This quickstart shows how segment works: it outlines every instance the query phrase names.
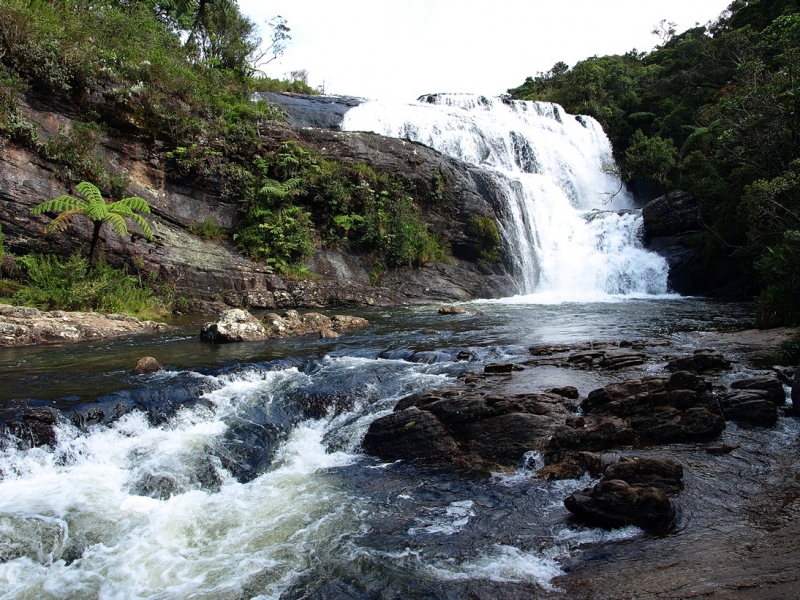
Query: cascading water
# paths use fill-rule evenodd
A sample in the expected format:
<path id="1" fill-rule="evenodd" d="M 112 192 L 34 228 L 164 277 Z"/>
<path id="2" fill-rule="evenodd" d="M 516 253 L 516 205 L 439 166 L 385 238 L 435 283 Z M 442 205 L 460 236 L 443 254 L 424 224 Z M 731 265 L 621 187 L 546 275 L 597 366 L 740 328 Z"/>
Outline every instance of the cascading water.
<path id="1" fill-rule="evenodd" d="M 632 200 L 614 174 L 610 143 L 598 123 L 590 117 L 568 115 L 560 106 L 549 103 L 516 101 L 463 94 L 440 94 L 421 97 L 418 103 L 395 105 L 369 101 L 347 112 L 341 128 L 352 131 L 370 131 L 384 135 L 420 142 L 450 156 L 490 170 L 506 193 L 507 215 L 500 225 L 521 292 L 556 301 L 602 299 L 611 295 L 650 295 L 667 293 L 667 264 L 661 257 L 642 248 L 637 235 L 642 221 L 632 208 Z"/>

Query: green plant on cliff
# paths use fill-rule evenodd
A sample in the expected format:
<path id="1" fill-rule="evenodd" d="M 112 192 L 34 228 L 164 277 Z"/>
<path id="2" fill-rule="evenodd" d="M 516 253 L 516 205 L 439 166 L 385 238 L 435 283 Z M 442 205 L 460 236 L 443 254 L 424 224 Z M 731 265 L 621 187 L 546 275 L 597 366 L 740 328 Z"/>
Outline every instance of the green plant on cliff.
<path id="1" fill-rule="evenodd" d="M 140 197 L 129 197 L 119 201 L 107 203 L 96 186 L 88 182 L 81 182 L 75 187 L 84 198 L 67 195 L 63 195 L 40 204 L 31 211 L 33 215 L 51 212 L 59 214 L 47 225 L 47 231 L 62 231 L 67 228 L 73 216 L 82 216 L 92 222 L 93 230 L 86 274 L 90 273 L 93 267 L 96 249 L 102 226 L 107 223 L 112 231 L 121 237 L 128 236 L 128 227 L 126 219 L 132 220 L 139 227 L 142 236 L 148 240 L 152 238 L 152 231 L 149 224 L 139 213 L 150 213 L 149 204 Z"/>
<path id="2" fill-rule="evenodd" d="M 92 311 L 123 314 L 146 319 L 159 319 L 169 312 L 169 298 L 157 294 L 153 289 L 155 273 L 137 277 L 126 269 L 116 269 L 109 265 L 102 256 L 97 260 L 91 274 L 87 276 L 88 260 L 75 253 L 69 259 L 32 254 L 15 259 L 21 268 L 23 279 L 22 285 L 17 284 L 17 289 L 11 300 L 15 304 L 31 306 L 44 310 Z"/>

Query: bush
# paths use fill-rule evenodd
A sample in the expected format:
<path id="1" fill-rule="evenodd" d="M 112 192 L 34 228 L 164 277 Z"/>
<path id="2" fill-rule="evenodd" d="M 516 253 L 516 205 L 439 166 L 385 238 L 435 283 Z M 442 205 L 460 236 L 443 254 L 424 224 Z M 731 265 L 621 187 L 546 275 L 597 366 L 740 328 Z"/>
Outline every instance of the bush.
<path id="1" fill-rule="evenodd" d="M 224 229 L 217 224 L 214 220 L 209 217 L 207 217 L 196 225 L 189 227 L 189 231 L 205 239 L 215 241 L 220 241 L 226 239 L 227 235 Z"/>
<path id="2" fill-rule="evenodd" d="M 75 254 L 65 261 L 54 256 L 29 255 L 17 258 L 25 277 L 24 286 L 13 295 L 13 302 L 46 310 L 92 311 L 124 314 L 147 319 L 158 319 L 169 313 L 166 303 L 153 292 L 154 274 L 143 278 L 132 275 L 126 270 L 115 269 L 103 259 L 96 262 L 90 276 L 86 277 L 87 259 Z"/>
<path id="3" fill-rule="evenodd" d="M 779 350 L 780 348 L 781 357 L 785 364 L 796 366 L 800 365 L 800 330 L 797 330 L 793 336 L 781 344 Z M 796 373 L 795 377 L 800 376 L 800 373 Z"/>

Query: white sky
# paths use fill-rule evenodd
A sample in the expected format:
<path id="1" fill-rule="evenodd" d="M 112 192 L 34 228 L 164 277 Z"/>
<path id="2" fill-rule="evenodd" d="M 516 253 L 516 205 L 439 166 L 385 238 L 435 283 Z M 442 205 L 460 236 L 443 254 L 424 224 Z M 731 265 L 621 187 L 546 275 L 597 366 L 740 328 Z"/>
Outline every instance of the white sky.
<path id="1" fill-rule="evenodd" d="M 285 17 L 293 38 L 284 55 L 265 68 L 267 76 L 281 77 L 293 70 L 307 69 L 312 87 L 324 84 L 326 93 L 411 101 L 428 92 L 469 92 L 496 95 L 523 83 L 526 77 L 549 69 L 559 60 L 571 65 L 592 55 L 621 54 L 635 48 L 643 52 L 651 49 L 660 41 L 650 32 L 661 19 L 677 23 L 678 32 L 717 18 L 731 0 L 492 0 L 479 2 L 466 0 L 238 0 L 242 11 L 260 26 L 276 14 Z M 265 27 L 261 37 L 269 37 Z"/>

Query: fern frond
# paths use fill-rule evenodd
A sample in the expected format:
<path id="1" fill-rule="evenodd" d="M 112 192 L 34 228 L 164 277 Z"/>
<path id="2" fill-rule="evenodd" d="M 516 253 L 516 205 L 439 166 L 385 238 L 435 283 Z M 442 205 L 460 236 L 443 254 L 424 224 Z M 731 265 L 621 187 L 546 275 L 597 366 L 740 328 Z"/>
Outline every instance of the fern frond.
<path id="1" fill-rule="evenodd" d="M 35 207 L 31 212 L 32 215 L 36 215 L 48 212 L 60 212 L 68 210 L 80 210 L 89 204 L 85 200 L 68 195 L 63 195 L 53 199 L 42 203 Z"/>
<path id="2" fill-rule="evenodd" d="M 114 232 L 121 237 L 127 236 L 128 232 L 127 225 L 123 217 L 117 214 L 111 213 L 110 212 L 104 220 L 111 228 Z"/>
<path id="3" fill-rule="evenodd" d="M 70 209 L 62 212 L 46 226 L 45 231 L 64 231 L 69 225 L 69 219 L 72 215 L 84 213 L 81 209 Z"/>
<path id="4" fill-rule="evenodd" d="M 140 228 L 144 235 L 147 240 L 151 240 L 153 235 L 152 229 L 149 224 L 144 218 L 139 215 L 134 213 L 130 215 L 130 218 L 137 223 L 138 227 Z"/>
<path id="5" fill-rule="evenodd" d="M 111 204 L 109 210 L 114 210 L 112 207 L 119 205 L 127 207 L 134 211 L 150 214 L 150 208 L 148 202 L 142 198 L 134 196 L 126 198 Z"/>
<path id="6" fill-rule="evenodd" d="M 91 202 L 83 210 L 84 214 L 91 220 L 95 222 L 100 221 L 105 221 L 109 213 L 108 212 L 107 205 L 104 203 Z"/>
<path id="7" fill-rule="evenodd" d="M 76 189 L 91 203 L 99 203 L 106 204 L 99 189 L 92 183 L 84 181 L 76 185 Z"/>

